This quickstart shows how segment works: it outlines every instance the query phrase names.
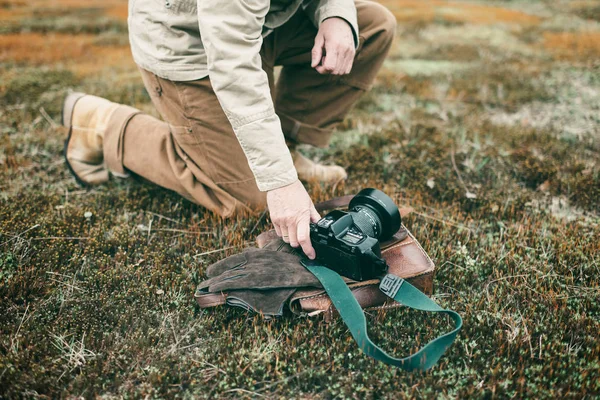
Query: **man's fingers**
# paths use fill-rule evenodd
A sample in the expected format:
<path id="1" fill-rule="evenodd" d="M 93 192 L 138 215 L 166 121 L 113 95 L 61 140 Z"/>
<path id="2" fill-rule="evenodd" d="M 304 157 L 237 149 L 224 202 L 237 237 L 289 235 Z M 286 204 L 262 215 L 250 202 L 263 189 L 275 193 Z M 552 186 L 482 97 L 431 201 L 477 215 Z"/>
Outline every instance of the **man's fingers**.
<path id="1" fill-rule="evenodd" d="M 298 242 L 302 248 L 303 252 L 306 254 L 309 259 L 314 259 L 316 255 L 313 247 L 310 240 L 310 230 L 309 219 L 302 219 L 297 226 L 297 238 Z"/>
<path id="2" fill-rule="evenodd" d="M 323 75 L 328 74 L 327 70 L 321 65 L 315 68 L 319 74 Z"/>
<path id="3" fill-rule="evenodd" d="M 274 228 L 278 237 L 281 237 L 282 235 L 281 230 L 279 226 L 277 224 L 273 223 Z"/>
<path id="4" fill-rule="evenodd" d="M 321 74 L 344 75 L 350 73 L 354 59 L 355 53 L 353 48 L 347 48 L 341 44 L 333 43 L 328 43 L 326 42 L 324 47 L 325 49 L 324 57 L 322 50 L 321 53 L 322 59 L 320 63 L 315 63 L 313 57 L 313 67 Z"/>
<path id="5" fill-rule="evenodd" d="M 282 240 L 287 243 L 290 243 L 290 240 L 288 228 L 286 225 L 281 225 L 280 227 Z"/>
<path id="6" fill-rule="evenodd" d="M 338 61 L 338 56 L 337 49 L 330 45 L 328 46 L 326 43 L 325 50 L 325 56 L 323 61 L 322 66 L 326 74 L 327 73 L 332 73 L 335 69 L 337 65 Z"/>
<path id="7" fill-rule="evenodd" d="M 353 57 L 352 59 L 348 65 L 347 70 L 346 68 L 345 74 L 349 74 L 351 72 L 353 64 Z"/>
<path id="8" fill-rule="evenodd" d="M 339 59 L 339 55 L 336 51 L 332 50 L 326 53 L 325 59 L 323 65 L 328 72 L 334 72 L 338 64 Z"/>
<path id="9" fill-rule="evenodd" d="M 297 227 L 295 223 L 293 223 L 287 226 L 287 230 L 289 237 L 289 244 L 293 247 L 295 248 L 299 246 L 298 240 L 297 237 Z"/>
<path id="10" fill-rule="evenodd" d="M 324 40 L 323 42 L 323 37 L 321 35 L 317 35 L 315 39 L 315 42 L 311 52 L 312 61 L 311 62 L 311 67 L 314 68 L 318 66 L 321 62 L 322 60 L 323 48 Z"/>
<path id="11" fill-rule="evenodd" d="M 341 73 L 345 74 L 349 74 L 351 71 L 354 60 L 355 51 L 351 50 L 348 53 L 347 57 L 347 61 L 345 66 L 345 70 Z"/>
<path id="12" fill-rule="evenodd" d="M 314 206 L 306 190 L 300 181 L 297 180 L 291 184 L 267 192 L 267 202 L 270 212 L 271 218 L 275 226 L 279 228 L 283 241 L 288 243 L 295 247 L 299 246 L 298 235 L 298 223 L 303 228 L 300 234 L 301 239 L 305 246 L 308 245 L 309 238 L 309 234 L 306 230 L 309 226 L 311 213 Z M 307 247 L 307 251 L 310 255 L 310 248 Z"/>
<path id="13" fill-rule="evenodd" d="M 335 75 L 341 75 L 345 70 L 347 67 L 347 58 L 348 58 L 346 53 L 342 51 L 338 51 L 338 56 L 336 66 L 333 71 L 332 73 Z"/>
<path id="14" fill-rule="evenodd" d="M 278 237 L 282 237 L 282 232 L 280 226 L 280 222 L 281 222 L 277 215 L 274 215 L 274 214 L 270 212 L 270 217 L 274 228 Z"/>
<path id="15" fill-rule="evenodd" d="M 318 45 L 318 52 L 314 48 L 311 66 L 321 74 L 326 74 L 343 75 L 349 73 L 351 68 L 355 52 L 355 43 L 351 25 L 341 17 L 330 17 L 323 20 L 319 27 L 315 40 L 315 46 Z M 316 57 L 319 55 L 325 59 L 319 63 Z"/>
<path id="16" fill-rule="evenodd" d="M 354 53 L 353 49 L 352 49 L 347 48 L 343 50 L 344 57 L 343 58 L 343 62 L 340 63 L 340 67 L 336 74 L 340 75 L 344 75 L 349 73 L 353 62 L 354 57 Z"/>
<path id="17" fill-rule="evenodd" d="M 310 216 L 310 221 L 314 223 L 317 223 L 321 218 L 320 214 L 319 213 L 314 206 L 311 207 Z"/>

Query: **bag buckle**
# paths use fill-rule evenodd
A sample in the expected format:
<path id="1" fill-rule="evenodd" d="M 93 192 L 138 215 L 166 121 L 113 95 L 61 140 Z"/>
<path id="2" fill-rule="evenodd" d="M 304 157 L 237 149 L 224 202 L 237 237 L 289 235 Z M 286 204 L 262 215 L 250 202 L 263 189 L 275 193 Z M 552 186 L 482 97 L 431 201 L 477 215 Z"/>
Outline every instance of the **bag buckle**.
<path id="1" fill-rule="evenodd" d="M 404 282 L 404 279 L 399 277 L 392 274 L 386 274 L 382 279 L 379 286 L 379 290 L 389 297 L 394 298 Z"/>

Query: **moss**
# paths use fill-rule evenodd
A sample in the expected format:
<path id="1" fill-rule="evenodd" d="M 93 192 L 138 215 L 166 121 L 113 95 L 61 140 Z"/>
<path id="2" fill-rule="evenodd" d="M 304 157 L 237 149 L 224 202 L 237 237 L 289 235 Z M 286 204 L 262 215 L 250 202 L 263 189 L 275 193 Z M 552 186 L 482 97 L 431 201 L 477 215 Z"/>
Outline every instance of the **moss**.
<path id="1" fill-rule="evenodd" d="M 28 32 L 49 33 L 53 32 L 58 33 L 78 34 L 87 33 L 97 34 L 109 32 L 127 33 L 127 23 L 103 14 L 104 9 L 95 7 L 85 8 L 78 7 L 72 8 L 65 8 L 38 8 L 34 9 L 30 16 L 18 20 L 11 23 L 3 24 L 0 28 L 0 33 L 6 34 L 11 33 Z"/>
<path id="2" fill-rule="evenodd" d="M 581 7 L 577 7 L 574 12 L 574 13 L 582 18 L 590 20 L 599 21 L 600 23 L 600 6 L 595 6 L 587 7 L 583 6 Z"/>
<path id="3" fill-rule="evenodd" d="M 568 176 L 564 181 L 560 183 L 562 191 L 566 192 L 574 203 L 582 207 L 595 213 L 600 213 L 600 202 L 597 200 L 600 199 L 600 171 L 585 170 L 578 173 Z"/>
<path id="4" fill-rule="evenodd" d="M 449 61 L 443 60 L 424 60 L 412 59 L 410 60 L 399 60 L 387 63 L 387 67 L 398 72 L 404 73 L 410 76 L 428 76 L 448 74 L 452 74 L 458 71 L 462 71 L 470 69 L 474 67 L 474 65 L 462 62 Z"/>
<path id="5" fill-rule="evenodd" d="M 27 68 L 14 72 L 13 76 L 3 86 L 2 97 L 4 104 L 16 104 L 26 102 L 34 102 L 40 98 L 40 96 L 50 90 L 56 90 L 57 88 L 68 87 L 76 84 L 77 80 L 71 71 L 65 70 L 58 70 L 43 68 Z"/>
<path id="6" fill-rule="evenodd" d="M 465 320 L 464 330 L 439 364 L 426 373 L 406 373 L 375 362 L 359 352 L 342 322 L 289 316 L 271 322 L 232 308 L 198 309 L 192 296 L 208 265 L 251 244 L 257 233 L 272 226 L 268 218 L 255 215 L 224 220 L 168 191 L 138 179 L 116 180 L 88 190 L 78 186 L 65 167 L 61 151 L 66 130 L 54 127 L 39 111 L 41 106 L 53 116 L 60 112 L 60 100 L 68 86 L 147 110 L 153 108 L 137 73 L 120 65 L 104 64 L 105 71 L 80 77 L 77 69 L 33 67 L 27 58 L 18 69 L 11 58 L 0 66 L 1 111 L 0 116 L 0 397 L 238 398 L 242 397 L 295 398 L 587 398 L 600 393 L 599 326 L 600 182 L 598 136 L 585 130 L 595 122 L 598 75 L 592 60 L 544 58 L 531 49 L 537 42 L 504 43 L 504 39 L 533 33 L 508 24 L 449 26 L 432 18 L 420 18 L 406 31 L 400 23 L 398 40 L 414 39 L 413 54 L 397 53 L 334 136 L 329 149 L 303 149 L 310 157 L 346 166 L 350 179 L 335 186 L 312 184 L 306 186 L 315 201 L 376 186 L 416 211 L 403 220 L 436 263 L 435 299 L 443 306 L 458 310 Z M 369 334 L 389 352 L 400 357 L 445 328 L 446 321 L 403 309 L 368 314 Z M 495 13 L 503 4 L 464 11 L 463 20 L 485 11 L 484 20 L 513 17 L 513 11 L 542 7 L 544 15 L 575 17 L 569 9 L 554 9 L 547 3 L 514 3 L 506 13 Z M 93 1 L 79 14 L 75 7 L 42 16 L 51 31 L 61 18 L 82 16 L 73 29 L 95 33 L 96 7 L 112 6 Z M 477 61 L 473 68 L 429 68 L 428 73 L 408 75 L 392 67 L 403 58 L 433 61 L 427 67 Z M 412 7 L 427 13 L 447 3 L 400 1 L 393 12 L 408 16 Z M 100 48 L 122 44 L 123 31 L 88 36 L 89 42 Z M 529 107 L 540 121 L 546 118 L 535 111 L 546 107 L 556 118 L 540 124 L 519 112 Z M 509 125 L 494 117 L 499 112 L 515 116 Z M 514 56 L 488 54 L 505 46 Z M 425 34 L 437 39 L 439 45 L 421 41 Z M 435 34 L 439 32 L 455 35 L 450 40 Z M 453 16 L 445 7 L 442 15 Z"/>
<path id="7" fill-rule="evenodd" d="M 423 59 L 434 60 L 447 60 L 457 62 L 471 62 L 480 60 L 482 58 L 482 54 L 491 50 L 487 49 L 480 45 L 479 46 L 462 44 L 451 44 L 449 45 L 445 45 L 437 46 L 429 51 L 429 52 L 423 55 Z"/>
<path id="8" fill-rule="evenodd" d="M 535 189 L 543 183 L 554 178 L 557 173 L 556 160 L 549 160 L 545 158 L 540 154 L 536 154 L 530 149 L 519 149 L 512 153 L 511 158 L 517 174 L 517 179 L 521 180 L 524 184 L 530 188 Z"/>

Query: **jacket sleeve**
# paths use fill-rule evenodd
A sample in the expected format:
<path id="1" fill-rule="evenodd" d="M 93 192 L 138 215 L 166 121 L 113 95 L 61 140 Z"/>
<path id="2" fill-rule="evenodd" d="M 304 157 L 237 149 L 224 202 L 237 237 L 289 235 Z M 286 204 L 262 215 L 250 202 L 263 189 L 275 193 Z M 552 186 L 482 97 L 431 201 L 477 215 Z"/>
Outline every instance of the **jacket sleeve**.
<path id="1" fill-rule="evenodd" d="M 359 31 L 357 19 L 357 12 L 354 0 L 304 0 L 303 5 L 303 9 L 316 27 L 319 28 L 321 23 L 328 18 L 337 17 L 346 20 L 351 27 L 354 35 L 355 47 L 358 47 L 359 41 Z"/>
<path id="2" fill-rule="evenodd" d="M 266 73 L 262 70 L 260 52 L 262 41 L 261 33 L 264 21 L 270 5 L 270 0 L 197 0 L 200 35 L 207 55 L 209 76 L 212 86 L 244 152 L 257 183 L 259 190 L 266 191 L 289 185 L 297 180 L 297 174 L 283 135 L 280 121 L 275 112 Z"/>

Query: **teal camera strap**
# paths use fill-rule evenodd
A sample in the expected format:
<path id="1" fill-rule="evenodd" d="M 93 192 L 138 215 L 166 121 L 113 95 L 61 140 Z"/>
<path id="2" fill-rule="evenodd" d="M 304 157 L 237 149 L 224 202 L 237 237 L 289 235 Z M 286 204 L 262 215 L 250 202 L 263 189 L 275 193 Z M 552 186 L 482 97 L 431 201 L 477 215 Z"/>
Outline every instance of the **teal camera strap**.
<path id="1" fill-rule="evenodd" d="M 368 336 L 366 319 L 364 312 L 341 276 L 336 272 L 322 265 L 318 261 L 303 259 L 302 263 L 320 281 L 360 349 L 369 356 L 379 361 L 408 371 L 419 370 L 426 370 L 435 365 L 447 349 L 454 341 L 462 325 L 462 319 L 459 314 L 454 311 L 441 308 L 438 304 L 408 282 L 392 274 L 388 274 L 382 278 L 379 288 L 386 295 L 405 306 L 418 310 L 430 312 L 447 314 L 455 322 L 453 330 L 432 340 L 414 354 L 404 358 L 396 358 L 389 355 L 371 341 Z"/>

